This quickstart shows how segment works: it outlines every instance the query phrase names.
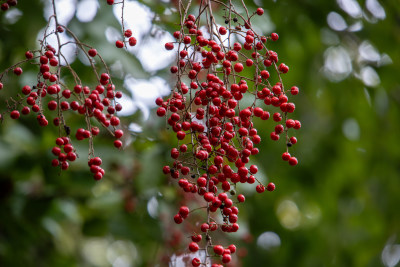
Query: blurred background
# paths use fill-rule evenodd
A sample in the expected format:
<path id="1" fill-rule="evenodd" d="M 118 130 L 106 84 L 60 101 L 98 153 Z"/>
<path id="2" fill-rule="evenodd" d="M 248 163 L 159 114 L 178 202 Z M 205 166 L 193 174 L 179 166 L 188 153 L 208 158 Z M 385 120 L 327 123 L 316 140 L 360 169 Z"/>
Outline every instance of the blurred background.
<path id="1" fill-rule="evenodd" d="M 268 137 L 275 124 L 268 121 L 256 125 L 263 140 L 259 154 L 253 160 L 260 168 L 260 179 L 274 182 L 278 189 L 272 193 L 256 194 L 252 186 L 241 187 L 247 202 L 240 207 L 240 232 L 228 236 L 225 245 L 235 242 L 239 250 L 232 266 L 370 266 L 399 267 L 400 253 L 400 68 L 400 6 L 398 0 L 274 0 L 253 0 L 246 3 L 251 13 L 259 6 L 265 8 L 265 14 L 251 22 L 258 32 L 266 35 L 276 31 L 280 37 L 279 41 L 270 44 L 269 48 L 279 53 L 279 59 L 291 68 L 283 78 L 286 86 L 298 85 L 301 94 L 292 98 L 296 105 L 294 117 L 302 122 L 302 129 L 297 132 L 298 143 L 291 149 L 299 160 L 299 166 L 291 167 L 279 157 L 286 147 L 283 142 L 273 142 Z M 0 266 L 183 266 L 182 257 L 188 242 L 183 225 L 176 226 L 172 219 L 183 199 L 176 186 L 161 173 L 162 166 L 172 163 L 168 152 L 176 144 L 175 137 L 165 126 L 165 121 L 155 116 L 155 97 L 169 95 L 171 80 L 168 67 L 173 64 L 175 54 L 164 51 L 164 42 L 173 40 L 171 33 L 177 29 L 176 1 L 162 0 L 126 1 L 125 17 L 127 26 L 138 40 L 138 45 L 126 51 L 115 48 L 114 44 L 121 34 L 119 21 L 121 5 L 108 6 L 105 0 L 58 0 L 59 21 L 67 26 L 84 42 L 96 48 L 110 66 L 116 85 L 125 93 L 120 102 L 124 107 L 120 115 L 127 135 L 123 152 L 112 146 L 113 139 L 105 132 L 95 139 L 95 154 L 102 157 L 106 176 L 99 182 L 95 182 L 87 167 L 87 142 L 75 142 L 80 158 L 65 173 L 51 167 L 51 150 L 58 131 L 52 126 L 41 128 L 32 114 L 17 121 L 6 118 L 0 125 Z M 25 51 L 37 49 L 48 17 L 52 14 L 50 1 L 19 1 L 18 6 L 0 14 L 0 71 L 23 59 Z M 0 112 L 5 111 L 5 100 L 16 93 L 23 85 L 35 82 L 37 70 L 32 66 L 26 66 L 20 80 L 10 75 L 4 82 L 6 86 L 0 93 Z M 94 84 L 95 78 L 82 57 L 72 44 L 64 47 L 64 52 L 81 78 L 89 85 Z M 81 121 L 70 115 L 67 119 L 73 128 L 80 126 Z M 64 42 L 71 38 L 64 34 Z"/>

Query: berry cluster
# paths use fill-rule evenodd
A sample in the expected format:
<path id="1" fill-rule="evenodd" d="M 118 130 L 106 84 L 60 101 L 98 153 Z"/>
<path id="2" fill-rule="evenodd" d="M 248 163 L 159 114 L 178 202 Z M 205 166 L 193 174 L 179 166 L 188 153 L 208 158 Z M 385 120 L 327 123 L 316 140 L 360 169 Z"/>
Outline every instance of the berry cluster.
<path id="1" fill-rule="evenodd" d="M 99 134 L 100 129 L 92 124 L 92 118 L 105 128 L 115 137 L 114 145 L 117 149 L 122 147 L 123 130 L 117 128 L 120 123 L 117 113 L 123 108 L 116 100 L 122 97 L 122 93 L 116 90 L 110 77 L 107 65 L 95 49 L 79 41 L 75 34 L 65 26 L 58 23 L 56 9 L 52 1 L 54 13 L 49 20 L 43 38 L 40 42 L 40 50 L 28 51 L 25 54 L 26 59 L 10 67 L 0 74 L 0 89 L 4 88 L 2 80 L 11 70 L 17 77 L 23 74 L 22 65 L 28 63 L 35 66 L 39 69 L 36 80 L 33 86 L 27 84 L 22 87 L 21 92 L 18 96 L 7 101 L 7 111 L 12 119 L 18 119 L 21 113 L 26 116 L 32 112 L 36 114 L 37 121 L 41 127 L 49 124 L 47 117 L 53 116 L 53 125 L 59 128 L 59 136 L 55 141 L 56 145 L 51 151 L 57 157 L 51 161 L 53 166 L 59 166 L 61 170 L 67 170 L 70 162 L 76 161 L 77 156 L 76 151 L 72 143 L 71 133 L 77 141 L 89 139 L 89 156 L 88 163 L 95 180 L 100 180 L 104 174 L 104 170 L 100 166 L 102 160 L 94 155 L 93 138 Z M 73 37 L 74 41 L 68 43 L 74 43 L 80 51 L 84 53 L 89 61 L 98 84 L 91 87 L 83 85 L 80 78 L 67 61 L 61 49 L 66 43 L 61 43 L 60 34 L 67 34 Z M 67 124 L 65 113 L 71 111 L 82 117 L 85 127 L 74 130 Z M 48 38 L 55 34 L 58 41 L 56 49 L 47 43 Z M 99 74 L 96 65 L 96 56 L 102 64 L 106 72 Z M 50 25 L 53 19 L 55 27 L 51 32 Z M 63 58 L 66 64 L 59 64 Z M 74 78 L 71 82 L 69 76 Z"/>
<path id="2" fill-rule="evenodd" d="M 132 35 L 132 30 L 130 29 L 125 29 L 124 16 L 124 10 L 125 0 L 122 0 L 118 2 L 116 2 L 113 0 L 107 0 L 107 4 L 110 5 L 122 4 L 122 13 L 121 20 L 122 28 L 122 32 L 124 40 L 118 40 L 115 42 L 115 46 L 118 48 L 128 47 L 127 46 L 127 44 L 132 47 L 137 45 L 137 39 L 133 36 Z"/>
<path id="3" fill-rule="evenodd" d="M 6 11 L 9 10 L 10 7 L 13 7 L 17 5 L 18 3 L 18 1 L 16 0 L 8 0 L 4 1 L 0 1 L 1 5 L 0 3 L 0 8 L 2 11 Z"/>
<path id="4" fill-rule="evenodd" d="M 262 140 L 254 124 L 255 117 L 266 122 L 270 117 L 269 111 L 275 110 L 272 119 L 283 124 L 277 124 L 270 135 L 271 139 L 277 141 L 283 134 L 286 139 L 286 150 L 281 157 L 291 165 L 297 165 L 297 159 L 289 154 L 288 149 L 298 141 L 295 137 L 289 137 L 289 129 L 298 129 L 302 126 L 298 120 L 289 119 L 288 115 L 294 112 L 295 106 L 288 98 L 290 94 L 297 95 L 299 90 L 295 85 L 288 91 L 284 87 L 281 75 L 289 72 L 289 67 L 283 63 L 278 64 L 278 54 L 266 47 L 268 41 L 276 41 L 280 38 L 275 32 L 267 36 L 259 36 L 251 27 L 251 20 L 254 15 L 263 15 L 263 9 L 259 8 L 251 16 L 245 6 L 247 18 L 238 13 L 232 3 L 226 4 L 218 1 L 214 3 L 224 6 L 226 27 L 219 26 L 215 21 L 212 5 L 200 6 L 198 16 L 187 15 L 191 3 L 185 8 L 180 1 L 180 14 L 184 14 L 180 30 L 173 33 L 176 41 L 164 44 L 167 50 L 177 49 L 177 64 L 171 67 L 170 72 L 176 76 L 176 84 L 168 100 L 156 99 L 158 116 L 166 118 L 176 135 L 179 145 L 171 150 L 171 156 L 174 161 L 173 166 L 163 166 L 163 173 L 178 180 L 178 185 L 184 192 L 199 195 L 205 203 L 206 218 L 201 224 L 197 234 L 193 235 L 188 248 L 192 253 L 199 250 L 201 241 L 205 236 L 205 259 L 193 258 L 192 266 L 209 265 L 211 257 L 219 259 L 224 264 L 230 262 L 236 249 L 234 245 L 226 247 L 215 243 L 210 233 L 219 230 L 223 232 L 235 232 L 239 230 L 238 218 L 239 210 L 237 205 L 245 201 L 245 196 L 241 194 L 234 198 L 239 183 L 257 184 L 254 189 L 259 193 L 275 190 L 275 185 L 271 183 L 264 185 L 257 177 L 258 167 L 250 164 L 250 156 L 259 154 L 257 146 Z M 192 213 L 187 206 L 182 206 L 174 217 L 175 223 L 180 224 Z M 270 71 L 276 73 L 277 82 L 271 83 Z M 253 98 L 251 106 L 242 104 L 243 100 Z M 221 266 L 215 262 L 212 266 Z M 232 42 L 236 39 L 245 41 Z"/>

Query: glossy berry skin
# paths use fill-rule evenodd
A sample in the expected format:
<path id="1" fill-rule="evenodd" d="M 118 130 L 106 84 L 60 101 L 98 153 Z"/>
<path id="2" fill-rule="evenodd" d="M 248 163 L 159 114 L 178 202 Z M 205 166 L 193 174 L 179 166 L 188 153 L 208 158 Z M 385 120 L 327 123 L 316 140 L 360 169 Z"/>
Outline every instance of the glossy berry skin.
<path id="1" fill-rule="evenodd" d="M 224 248 L 220 245 L 215 245 L 213 248 L 214 253 L 216 253 L 218 255 L 222 255 L 224 251 Z"/>
<path id="2" fill-rule="evenodd" d="M 191 252 L 195 252 L 199 250 L 199 245 L 195 242 L 191 242 L 189 245 L 189 249 Z"/>
<path id="3" fill-rule="evenodd" d="M 94 57 L 97 55 L 97 50 L 95 49 L 90 49 L 88 52 L 89 56 Z"/>
<path id="4" fill-rule="evenodd" d="M 200 259 L 196 258 L 193 258 L 192 262 L 192 266 L 197 267 L 201 265 L 201 263 Z"/>
<path id="5" fill-rule="evenodd" d="M 20 115 L 19 111 L 15 110 L 14 110 L 10 113 L 10 117 L 13 119 L 17 119 L 21 116 Z"/>
<path id="6" fill-rule="evenodd" d="M 122 141 L 118 140 L 115 140 L 114 142 L 114 146 L 117 148 L 121 148 L 122 146 Z"/>
<path id="7" fill-rule="evenodd" d="M 172 50 L 174 48 L 174 44 L 172 43 L 166 43 L 165 45 L 165 49 L 168 50 Z"/>
<path id="8" fill-rule="evenodd" d="M 296 157 L 290 157 L 289 161 L 289 165 L 294 166 L 298 164 L 298 161 Z"/>
<path id="9" fill-rule="evenodd" d="M 22 68 L 18 67 L 16 67 L 13 71 L 15 75 L 20 76 L 21 75 L 23 71 L 22 72 Z"/>
<path id="10" fill-rule="evenodd" d="M 264 10 L 261 8 L 257 8 L 256 13 L 258 14 L 256 15 L 262 16 L 264 14 Z"/>
<path id="11" fill-rule="evenodd" d="M 273 183 L 269 183 L 267 186 L 267 190 L 270 191 L 274 191 L 275 189 L 275 184 Z"/>
<path id="12" fill-rule="evenodd" d="M 237 72 L 241 72 L 243 69 L 243 65 L 240 63 L 236 63 L 234 66 L 234 70 Z"/>
<path id="13" fill-rule="evenodd" d="M 120 40 L 117 40 L 115 44 L 117 48 L 123 48 L 124 47 L 124 43 Z"/>
<path id="14" fill-rule="evenodd" d="M 288 152 L 284 152 L 282 155 L 282 159 L 285 161 L 289 161 L 289 160 L 291 156 Z"/>
<path id="15" fill-rule="evenodd" d="M 265 187 L 262 185 L 257 185 L 256 187 L 256 191 L 259 193 L 263 193 L 265 191 Z"/>
<path id="16" fill-rule="evenodd" d="M 271 38 L 273 41 L 277 41 L 279 39 L 279 35 L 276 33 L 271 33 Z"/>

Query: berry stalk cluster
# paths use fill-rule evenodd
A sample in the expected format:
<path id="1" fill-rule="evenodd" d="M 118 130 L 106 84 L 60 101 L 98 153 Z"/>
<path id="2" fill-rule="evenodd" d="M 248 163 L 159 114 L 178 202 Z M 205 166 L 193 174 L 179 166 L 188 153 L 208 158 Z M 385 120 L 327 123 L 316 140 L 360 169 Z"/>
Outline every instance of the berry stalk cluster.
<path id="1" fill-rule="evenodd" d="M 273 182 L 265 185 L 257 178 L 258 167 L 250 162 L 250 156 L 259 154 L 257 146 L 262 140 L 254 124 L 255 120 L 267 121 L 273 111 L 273 121 L 278 122 L 269 137 L 276 142 L 282 136 L 286 139 L 284 152 L 281 157 L 291 165 L 297 165 L 297 159 L 289 154 L 289 148 L 298 142 L 294 136 L 290 137 L 289 132 L 299 129 L 301 125 L 300 121 L 288 118 L 295 110 L 295 104 L 289 101 L 289 95 L 298 95 L 299 89 L 295 86 L 285 89 L 281 76 L 289 71 L 289 66 L 279 62 L 277 53 L 267 48 L 267 42 L 279 40 L 278 34 L 272 33 L 268 36 L 261 36 L 252 29 L 251 22 L 256 15 L 263 16 L 264 10 L 260 7 L 251 15 L 242 1 L 242 8 L 246 11 L 244 16 L 238 12 L 230 0 L 226 3 L 215 0 L 207 0 L 200 3 L 197 16 L 188 13 L 192 7 L 190 1 L 186 4 L 179 1 L 180 29 L 172 34 L 176 40 L 165 44 L 166 50 L 177 50 L 177 63 L 169 69 L 176 78 L 176 83 L 169 98 L 165 100 L 159 98 L 155 101 L 158 106 L 157 115 L 166 118 L 167 123 L 176 134 L 178 145 L 171 150 L 171 157 L 174 161 L 172 166 L 164 166 L 163 172 L 178 181 L 179 186 L 185 193 L 198 195 L 206 204 L 202 207 L 191 210 L 186 206 L 181 206 L 174 218 L 175 223 L 180 224 L 193 212 L 203 209 L 205 216 L 188 246 L 189 251 L 193 253 L 204 249 L 205 258 L 193 257 L 192 266 L 210 266 L 211 258 L 216 259 L 212 266 L 230 263 L 236 250 L 235 245 L 224 246 L 212 238 L 212 232 L 219 231 L 228 233 L 238 231 L 239 204 L 245 201 L 245 197 L 242 193 L 234 197 L 240 183 L 256 184 L 255 189 L 258 193 L 276 190 Z M 222 18 L 226 26 L 217 25 L 213 12 L 217 9 L 223 9 Z M 275 83 L 270 76 L 270 72 L 274 72 Z M 250 107 L 242 102 L 249 103 L 248 99 L 252 99 Z"/>
<path id="2" fill-rule="evenodd" d="M 101 180 L 105 172 L 101 166 L 102 162 L 101 158 L 95 156 L 93 142 L 94 137 L 100 133 L 100 128 L 96 124 L 104 128 L 115 137 L 114 144 L 115 148 L 121 148 L 123 144 L 121 138 L 124 134 L 120 127 L 120 120 L 116 114 L 123 108 L 116 100 L 122 97 L 122 93 L 116 89 L 112 81 L 108 67 L 103 59 L 96 49 L 80 41 L 76 35 L 67 27 L 59 23 L 55 0 L 52 4 L 53 12 L 49 19 L 42 38 L 39 42 L 41 47 L 37 50 L 30 50 L 25 53 L 25 59 L 10 67 L 0 74 L 0 90 L 4 88 L 3 81 L 12 72 L 18 77 L 23 74 L 23 65 L 28 64 L 38 67 L 37 79 L 33 84 L 25 84 L 18 95 L 6 101 L 7 110 L 0 117 L 2 119 L 7 112 L 12 119 L 18 119 L 21 115 L 25 116 L 34 113 L 40 126 L 46 127 L 49 123 L 48 118 L 53 117 L 52 124 L 58 128 L 59 137 L 55 141 L 55 145 L 51 150 L 54 157 L 51 164 L 55 167 L 60 167 L 61 170 L 67 170 L 71 162 L 75 161 L 78 156 L 73 144 L 73 139 L 79 141 L 87 139 L 89 143 L 88 164 L 95 180 Z M 87 59 L 90 64 L 96 84 L 92 86 L 86 85 L 81 79 L 78 73 L 72 67 L 63 53 L 63 47 L 72 44 L 76 46 L 76 53 L 82 53 Z M 67 123 L 67 118 L 66 114 L 71 112 L 82 118 L 84 127 L 73 130 Z M 62 42 L 61 34 L 65 34 L 72 38 L 72 41 Z M 55 36 L 58 44 L 54 47 L 49 44 L 49 39 Z M 134 38 L 131 30 L 123 30 L 126 37 Z M 10 5 L 17 1 L 6 1 Z M 99 68 L 105 72 L 100 73 Z"/>

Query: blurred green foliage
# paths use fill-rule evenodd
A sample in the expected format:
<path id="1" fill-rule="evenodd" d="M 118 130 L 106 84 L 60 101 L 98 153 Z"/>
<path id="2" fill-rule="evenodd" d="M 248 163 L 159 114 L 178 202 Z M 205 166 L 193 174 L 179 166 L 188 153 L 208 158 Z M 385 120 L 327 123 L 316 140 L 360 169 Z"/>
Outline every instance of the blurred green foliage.
<path id="1" fill-rule="evenodd" d="M 291 167 L 279 158 L 286 144 L 268 140 L 274 124 L 269 122 L 256 124 L 263 139 L 259 154 L 254 160 L 259 167 L 262 179 L 273 181 L 277 186 L 276 192 L 254 195 L 254 188 L 244 187 L 247 198 L 241 209 L 241 232 L 230 238 L 242 248 L 239 266 L 376 266 L 395 266 L 400 256 L 400 193 L 400 148 L 398 144 L 400 133 L 400 84 L 397 76 L 400 72 L 400 6 L 396 0 L 379 1 L 385 15 L 379 19 L 379 7 L 367 8 L 375 1 L 266 0 L 254 1 L 266 10 L 266 14 L 252 23 L 266 34 L 276 30 L 281 37 L 269 47 L 279 53 L 279 59 L 291 68 L 284 78 L 285 86 L 299 85 L 300 94 L 293 98 L 296 105 L 295 118 L 301 120 L 302 127 L 297 136 L 299 141 L 292 150 L 299 160 L 299 166 Z M 131 143 L 121 152 L 112 147 L 112 138 L 105 133 L 95 141 L 95 153 L 102 157 L 107 174 L 101 182 L 94 182 L 86 164 L 87 143 L 75 143 L 81 158 L 67 171 L 62 173 L 50 166 L 52 156 L 50 151 L 58 132 L 54 127 L 39 128 L 32 114 L 15 122 L 7 118 L 0 124 L 0 266 L 165 266 L 172 254 L 185 249 L 187 238 L 180 234 L 185 227 L 172 225 L 172 217 L 183 197 L 177 191 L 177 186 L 161 174 L 162 166 L 170 162 L 169 151 L 175 144 L 174 138 L 165 128 L 165 124 L 152 112 L 147 120 L 140 111 L 121 120 L 128 126 L 133 121 L 142 127 L 142 132 L 130 134 Z M 25 50 L 37 48 L 37 34 L 46 24 L 42 11 L 47 1 L 19 1 L 17 8 L 22 14 L 14 24 L 4 12 L 0 13 L 0 71 L 23 59 Z M 167 69 L 151 73 L 145 71 L 136 57 L 116 48 L 106 40 L 104 30 L 109 26 L 120 27 L 110 8 L 101 0 L 98 13 L 92 22 L 82 23 L 75 16 L 68 25 L 83 41 L 97 48 L 109 64 L 122 63 L 123 72 L 142 79 L 156 75 L 168 79 Z M 160 28 L 171 32 L 177 29 L 177 13 L 168 14 L 174 2 L 150 0 L 140 2 L 149 7 L 159 18 L 154 23 Z M 4 101 L 23 86 L 23 82 L 9 75 L 0 96 L 2 113 L 6 109 Z M 83 80 L 94 80 L 87 66 L 75 62 L 74 67 Z M 256 10 L 256 3 L 248 1 L 249 11 Z M 71 117 L 71 126 L 76 127 L 78 122 Z M 337 30 L 345 21 L 346 29 Z M 124 81 L 116 80 L 121 88 Z M 33 73 L 27 70 L 26 79 Z M 358 5 L 362 15 L 356 14 Z"/>

